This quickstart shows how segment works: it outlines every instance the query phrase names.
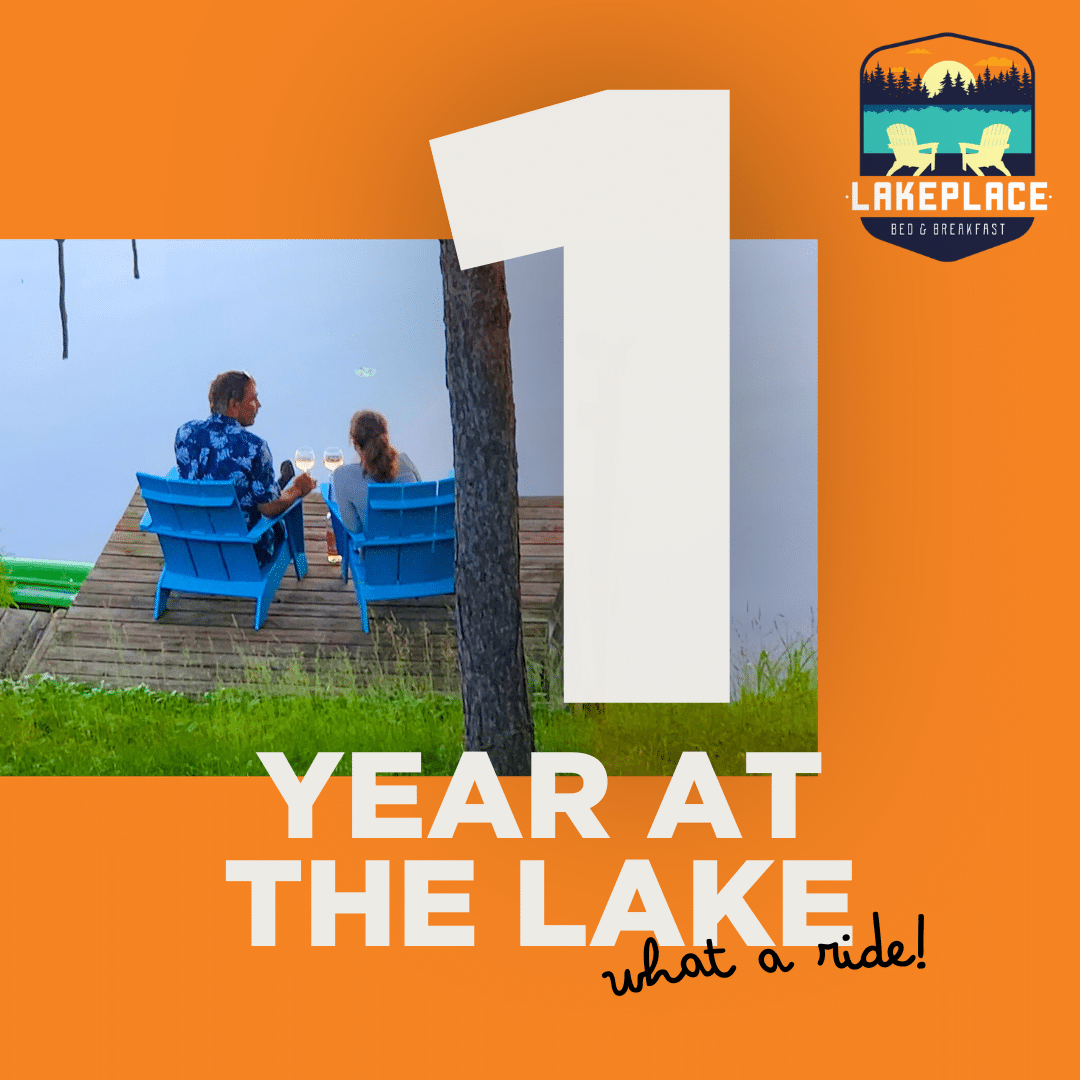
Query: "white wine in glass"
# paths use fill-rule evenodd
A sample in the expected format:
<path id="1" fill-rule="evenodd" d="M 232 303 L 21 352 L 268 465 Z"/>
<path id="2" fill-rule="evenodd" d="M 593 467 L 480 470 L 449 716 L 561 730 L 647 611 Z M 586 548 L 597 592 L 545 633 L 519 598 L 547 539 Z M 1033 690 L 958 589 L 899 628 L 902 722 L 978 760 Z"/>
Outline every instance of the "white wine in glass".
<path id="1" fill-rule="evenodd" d="M 308 447 L 299 447 L 294 454 L 294 462 L 296 466 L 301 472 L 308 473 L 314 468 L 316 462 L 314 449 Z"/>
<path id="2" fill-rule="evenodd" d="M 344 463 L 344 457 L 342 449 L 338 447 L 329 447 L 324 450 L 323 461 L 323 465 L 330 473 L 332 477 L 334 471 Z"/>

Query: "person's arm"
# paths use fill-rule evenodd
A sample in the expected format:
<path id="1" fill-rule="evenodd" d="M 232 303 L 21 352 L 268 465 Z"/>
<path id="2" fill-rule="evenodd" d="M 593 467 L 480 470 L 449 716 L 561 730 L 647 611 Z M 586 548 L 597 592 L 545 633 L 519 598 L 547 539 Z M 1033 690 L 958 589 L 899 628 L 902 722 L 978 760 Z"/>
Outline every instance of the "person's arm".
<path id="1" fill-rule="evenodd" d="M 347 501 L 337 503 L 339 510 L 342 522 L 346 530 L 350 532 L 362 532 L 362 524 L 352 504 Z"/>
<path id="2" fill-rule="evenodd" d="M 300 499 L 315 487 L 315 480 L 306 473 L 299 476 L 282 492 L 274 478 L 273 459 L 268 446 L 265 442 L 252 436 L 256 441 L 253 448 L 251 472 L 251 490 L 257 510 L 265 517 L 276 517 L 289 509 Z"/>
<path id="3" fill-rule="evenodd" d="M 294 479 L 279 497 L 266 503 L 257 504 L 257 508 L 264 517 L 276 517 L 287 510 L 305 495 L 315 488 L 316 484 L 315 480 L 307 473 L 302 473 Z"/>
<path id="4" fill-rule="evenodd" d="M 183 424 L 177 431 L 174 442 L 174 453 L 178 476 L 182 479 L 194 479 L 189 443 L 191 424 Z"/>
<path id="5" fill-rule="evenodd" d="M 367 487 L 362 482 L 362 475 L 358 465 L 349 465 L 341 467 L 335 471 L 332 484 L 334 500 L 337 504 L 342 522 L 347 531 L 358 532 L 363 529 L 356 510 L 356 505 L 362 494 L 357 490 L 362 487 L 365 492 Z"/>

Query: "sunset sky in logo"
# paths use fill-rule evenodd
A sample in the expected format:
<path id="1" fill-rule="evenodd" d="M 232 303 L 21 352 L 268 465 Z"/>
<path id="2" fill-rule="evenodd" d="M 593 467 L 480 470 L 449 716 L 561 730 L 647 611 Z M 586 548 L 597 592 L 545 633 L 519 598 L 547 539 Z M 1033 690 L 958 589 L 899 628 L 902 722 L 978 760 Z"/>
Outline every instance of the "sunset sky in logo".
<path id="1" fill-rule="evenodd" d="M 943 36 L 883 50 L 872 55 L 866 63 L 866 71 L 873 71 L 879 63 L 884 71 L 891 69 L 897 75 L 904 67 L 912 77 L 920 73 L 930 88 L 939 83 L 946 67 L 939 67 L 936 79 L 930 69 L 937 64 L 946 65 L 954 75 L 958 65 L 968 70 L 963 73 L 966 82 L 969 73 L 973 76 L 981 74 L 989 67 L 992 76 L 1008 70 L 1014 62 L 1020 72 L 1032 65 L 1016 50 L 1002 48 L 950 36 Z"/>

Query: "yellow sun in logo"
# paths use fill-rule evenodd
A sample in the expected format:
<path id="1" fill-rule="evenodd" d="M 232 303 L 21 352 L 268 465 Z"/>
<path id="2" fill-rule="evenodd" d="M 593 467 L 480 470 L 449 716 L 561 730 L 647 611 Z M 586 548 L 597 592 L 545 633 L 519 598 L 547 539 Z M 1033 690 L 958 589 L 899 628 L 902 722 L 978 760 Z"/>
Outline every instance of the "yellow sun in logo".
<path id="1" fill-rule="evenodd" d="M 963 78 L 964 84 L 974 83 L 975 77 L 967 66 L 954 60 L 945 60 L 932 64 L 923 76 L 923 83 L 932 99 L 940 92 L 945 74 L 948 73 L 955 84 L 958 73 Z"/>

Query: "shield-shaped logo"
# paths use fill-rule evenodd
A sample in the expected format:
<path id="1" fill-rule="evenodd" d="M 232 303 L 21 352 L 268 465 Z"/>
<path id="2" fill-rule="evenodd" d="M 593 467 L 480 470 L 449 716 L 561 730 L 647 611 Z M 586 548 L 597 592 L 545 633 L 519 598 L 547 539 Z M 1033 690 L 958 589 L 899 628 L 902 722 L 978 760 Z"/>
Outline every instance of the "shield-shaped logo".
<path id="1" fill-rule="evenodd" d="M 852 184 L 852 209 L 868 213 L 861 221 L 871 236 L 939 260 L 951 262 L 1022 237 L 1031 227 L 1035 212 L 1048 208 L 1046 182 L 1025 179 L 1035 177 L 1035 69 L 1030 57 L 1017 47 L 949 33 L 877 47 L 864 59 L 860 73 L 860 177 L 873 178 Z"/>

